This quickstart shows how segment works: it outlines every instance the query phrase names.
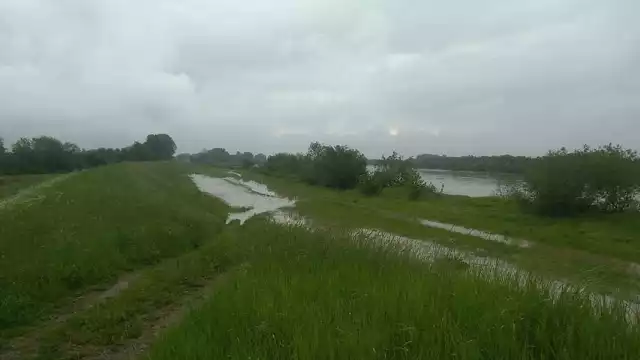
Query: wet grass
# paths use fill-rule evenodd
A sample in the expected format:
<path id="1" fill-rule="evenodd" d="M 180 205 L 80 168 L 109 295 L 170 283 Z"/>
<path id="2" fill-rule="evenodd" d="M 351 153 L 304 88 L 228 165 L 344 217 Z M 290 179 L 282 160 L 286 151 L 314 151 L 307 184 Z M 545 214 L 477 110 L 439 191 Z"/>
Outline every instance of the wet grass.
<path id="1" fill-rule="evenodd" d="M 16 206 L 0 215 L 0 332 L 5 339 L 21 327 L 32 324 L 54 312 L 58 307 L 94 286 L 107 286 L 115 282 L 120 275 L 193 250 L 222 229 L 227 211 L 226 205 L 199 192 L 186 176 L 183 168 L 173 163 L 125 163 L 82 172 L 42 190 L 39 195 L 43 197 L 38 203 L 27 206 Z"/>
<path id="2" fill-rule="evenodd" d="M 21 190 L 32 186 L 45 181 L 51 179 L 57 175 L 0 175 L 0 201 L 4 198 L 6 198 L 16 194 Z"/>
<path id="3" fill-rule="evenodd" d="M 182 323 L 164 334 L 150 351 L 149 359 L 428 359 L 598 359 L 602 358 L 633 359 L 640 351 L 639 328 L 627 326 L 623 309 L 594 308 L 581 295 L 569 292 L 551 295 L 544 284 L 533 278 L 523 283 L 507 276 L 500 276 L 489 282 L 452 261 L 441 261 L 431 264 L 411 260 L 391 248 L 374 248 L 356 243 L 341 233 L 304 230 L 266 224 L 259 220 L 250 220 L 234 238 L 234 257 L 250 264 L 245 271 L 221 286 L 203 306 L 191 312 Z"/>

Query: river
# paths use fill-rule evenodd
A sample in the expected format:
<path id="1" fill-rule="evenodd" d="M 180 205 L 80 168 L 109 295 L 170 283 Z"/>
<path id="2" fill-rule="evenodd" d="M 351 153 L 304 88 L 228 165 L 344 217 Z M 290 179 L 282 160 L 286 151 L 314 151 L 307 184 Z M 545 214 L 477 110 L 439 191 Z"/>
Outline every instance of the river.
<path id="1" fill-rule="evenodd" d="M 515 183 L 521 181 L 517 175 L 509 174 L 491 174 L 482 172 L 464 171 L 456 171 L 433 169 L 417 169 L 423 179 L 428 183 L 433 183 L 440 192 L 441 188 L 445 194 L 456 195 L 461 195 L 473 197 L 478 197 L 495 196 L 498 188 L 503 185 Z M 374 168 L 373 166 L 367 166 L 371 172 Z"/>
<path id="2" fill-rule="evenodd" d="M 444 194 L 459 195 L 474 197 L 494 196 L 498 188 L 502 185 L 518 182 L 519 178 L 515 175 L 509 174 L 492 174 L 480 172 L 464 171 L 455 171 L 431 169 L 417 169 L 421 176 L 425 181 L 433 183 L 439 191 L 444 186 L 443 190 Z"/>

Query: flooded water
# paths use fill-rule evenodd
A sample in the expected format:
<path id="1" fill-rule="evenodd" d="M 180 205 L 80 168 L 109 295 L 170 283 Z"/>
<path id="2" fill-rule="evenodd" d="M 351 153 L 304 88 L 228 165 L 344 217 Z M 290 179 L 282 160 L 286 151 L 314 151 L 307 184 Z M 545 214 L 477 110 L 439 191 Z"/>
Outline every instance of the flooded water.
<path id="1" fill-rule="evenodd" d="M 234 220 L 239 220 L 241 224 L 253 216 L 264 213 L 270 213 L 286 207 L 291 207 L 295 205 L 295 201 L 278 196 L 264 185 L 251 181 L 245 181 L 234 178 L 215 178 L 196 174 L 192 174 L 191 178 L 199 189 L 222 200 L 232 207 L 244 209 L 242 211 L 230 213 L 227 220 L 228 223 Z"/>
<path id="2" fill-rule="evenodd" d="M 451 195 L 461 195 L 473 197 L 478 197 L 495 196 L 497 191 L 500 186 L 516 183 L 522 181 L 517 175 L 509 174 L 491 174 L 482 172 L 466 171 L 456 171 L 432 169 L 417 169 L 423 180 L 434 185 L 438 191 L 443 190 L 443 193 Z M 366 168 L 372 172 L 376 167 L 370 165 Z"/>
<path id="3" fill-rule="evenodd" d="M 421 220 L 420 222 L 424 225 L 429 227 L 442 229 L 461 234 L 477 237 L 486 240 L 493 241 L 525 248 L 531 247 L 531 242 L 524 240 L 507 237 L 503 235 L 491 233 L 475 229 L 467 228 L 462 226 L 429 220 Z"/>
<path id="4" fill-rule="evenodd" d="M 479 172 L 439 170 L 431 169 L 417 169 L 424 181 L 433 183 L 439 191 L 444 186 L 443 191 L 445 194 L 470 196 L 475 197 L 494 196 L 499 186 L 515 183 L 520 180 L 517 176 L 509 174 L 497 174 L 497 175 Z"/>

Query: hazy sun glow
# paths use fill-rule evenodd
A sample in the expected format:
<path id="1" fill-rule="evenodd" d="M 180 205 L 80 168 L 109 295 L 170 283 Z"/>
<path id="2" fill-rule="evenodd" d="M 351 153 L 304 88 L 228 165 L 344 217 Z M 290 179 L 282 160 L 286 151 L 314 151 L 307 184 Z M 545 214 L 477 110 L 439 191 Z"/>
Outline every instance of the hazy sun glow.
<path id="1" fill-rule="evenodd" d="M 392 136 L 397 136 L 399 134 L 399 130 L 396 128 L 389 128 L 389 134 Z"/>

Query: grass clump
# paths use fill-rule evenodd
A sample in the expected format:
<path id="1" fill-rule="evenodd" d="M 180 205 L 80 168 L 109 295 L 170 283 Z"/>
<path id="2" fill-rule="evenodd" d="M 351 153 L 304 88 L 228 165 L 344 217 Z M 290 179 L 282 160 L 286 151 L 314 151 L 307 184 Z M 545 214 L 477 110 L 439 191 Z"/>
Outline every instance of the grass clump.
<path id="1" fill-rule="evenodd" d="M 49 313 L 64 300 L 93 286 L 111 284 L 121 274 L 197 248 L 211 236 L 223 228 L 228 206 L 199 192 L 176 163 L 124 163 L 82 172 L 41 191 L 39 202 L 4 210 L 0 217 L 0 326 L 3 332 L 28 324 Z"/>
<path id="2" fill-rule="evenodd" d="M 222 285 L 206 304 L 190 313 L 182 323 L 164 335 L 151 350 L 148 359 L 157 360 L 185 358 L 192 359 L 430 359 L 458 358 L 463 359 L 595 359 L 604 358 L 631 359 L 640 352 L 639 328 L 627 325 L 624 309 L 597 307 L 576 292 L 557 294 L 533 278 L 524 283 L 505 275 L 488 282 L 485 276 L 466 271 L 464 267 L 422 263 L 408 258 L 389 247 L 374 248 L 355 242 L 346 235 L 280 227 L 253 220 L 247 223 L 234 241 L 235 256 L 245 259 L 250 264 L 244 272 Z"/>

